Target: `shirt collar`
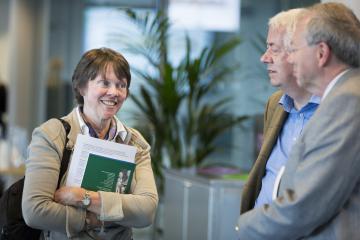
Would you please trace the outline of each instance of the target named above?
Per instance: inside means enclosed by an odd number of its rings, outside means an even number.
[[[118,135],[119,135],[124,142],[127,135],[127,132],[124,126],[119,119],[115,116],[114,115],[114,119],[116,124],[116,133],[112,139],[110,140],[113,141],[114,141]],[[80,107],[79,105],[76,109],[77,116],[82,134],[86,135],[90,135],[89,133],[89,129],[85,122],[80,113]]]
[[[351,69],[347,69],[337,75],[327,86],[321,99],[322,102],[329,93],[334,86],[343,75]]]
[[[293,110],[291,109],[295,109],[294,106],[294,100],[290,96],[285,93],[286,94],[283,94],[279,101],[279,105],[280,103],[283,107],[285,111],[290,113]],[[320,103],[321,99],[320,97],[313,95],[312,95],[309,100],[307,104],[302,108],[303,109],[309,104],[314,104],[318,105]],[[301,109],[299,110],[300,112],[301,110]]]

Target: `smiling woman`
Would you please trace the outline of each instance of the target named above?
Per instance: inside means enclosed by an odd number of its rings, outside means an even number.
[[[119,110],[126,99],[128,95],[128,90],[131,81],[131,77],[128,63],[123,56],[110,49],[103,48],[90,51],[86,53],[75,71],[73,79],[74,90],[78,103],[83,105],[82,111],[80,111],[84,120],[95,132],[99,138],[104,138],[110,127],[111,120]],[[87,71],[83,72],[83,66],[87,67],[91,64]],[[90,77],[90,81],[82,77],[82,74]],[[95,77],[95,73],[99,72]]]
[[[73,88],[78,105],[72,112],[63,118],[71,125],[68,144],[64,147],[65,133],[59,121],[53,119],[46,122],[34,130],[31,143],[29,147],[29,154],[26,164],[26,178],[24,186],[23,203],[23,213],[26,223],[34,228],[42,229],[47,239],[99,239],[101,234],[101,239],[132,239],[132,232],[131,227],[144,227],[150,225],[153,220],[158,201],[158,197],[151,165],[149,145],[137,130],[125,126],[116,116],[128,96],[131,79],[129,63],[121,54],[108,48],[92,49],[85,53],[76,67],[72,78]],[[63,147],[73,149],[78,134],[88,135],[92,137],[135,146],[137,150],[135,161],[136,166],[130,188],[130,194],[98,191],[94,192],[83,188],[62,186],[58,190],[56,188]],[[62,179],[63,184],[67,179]]]

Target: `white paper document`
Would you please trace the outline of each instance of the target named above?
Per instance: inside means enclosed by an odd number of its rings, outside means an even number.
[[[77,139],[74,150],[71,160],[66,183],[66,186],[75,186],[80,187],[83,179],[88,160],[90,154],[93,154],[117,160],[133,163],[135,162],[136,147],[118,143],[95,138],[89,136],[78,134]]]

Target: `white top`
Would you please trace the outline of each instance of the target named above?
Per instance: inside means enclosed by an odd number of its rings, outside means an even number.
[[[124,126],[119,119],[115,116],[114,117],[114,118],[116,122],[116,133],[114,138],[114,140],[117,135],[120,135],[121,139],[124,141],[127,135],[127,131],[126,131]],[[84,121],[80,113],[80,108],[79,105],[76,109],[76,111],[79,122],[80,127],[82,134],[87,135],[89,135],[89,129],[85,122]]]

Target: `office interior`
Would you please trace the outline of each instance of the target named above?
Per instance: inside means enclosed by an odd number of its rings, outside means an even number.
[[[239,36],[242,42],[226,57],[225,62],[238,62],[240,67],[226,77],[231,78],[221,88],[219,92],[232,98],[227,110],[239,116],[247,116],[246,120],[223,135],[219,141],[221,147],[228,146],[205,160],[207,164],[232,166],[244,173],[250,170],[255,159],[261,140],[263,110],[268,97],[277,90],[269,84],[265,66],[260,62],[261,48],[265,49],[268,19],[278,12],[292,8],[307,6],[320,1],[310,0],[205,0],[199,1],[169,0],[0,0],[0,82],[6,90],[5,102],[1,98],[1,117],[7,128],[1,126],[0,165],[0,174],[4,188],[24,174],[23,162],[26,157],[26,149],[31,137],[32,130],[47,119],[66,115],[74,106],[71,84],[72,73],[82,54],[91,48],[110,47],[122,52],[129,61],[130,65],[139,68],[147,68],[142,59],[126,51],[121,40],[122,33],[132,33],[131,26],[124,17],[123,10],[128,8],[138,12],[155,12],[160,10],[168,14],[174,25],[170,46],[170,56],[174,62],[178,61],[184,53],[186,33],[194,44],[194,52],[207,46],[211,47],[235,36]],[[145,229],[135,229],[136,239],[235,239],[234,225],[239,209],[241,188],[244,180],[233,180],[229,181],[204,178],[200,176],[189,175],[170,168],[165,175],[165,190],[161,198],[157,216],[153,225]],[[134,123],[131,113],[136,106],[129,99],[120,111],[119,118],[131,127]],[[145,83],[134,74],[130,94],[139,94],[140,85]],[[355,0],[341,1],[352,8],[356,14],[360,17],[360,3]],[[199,13],[208,11],[206,16]],[[168,193],[172,188],[175,193]]]

